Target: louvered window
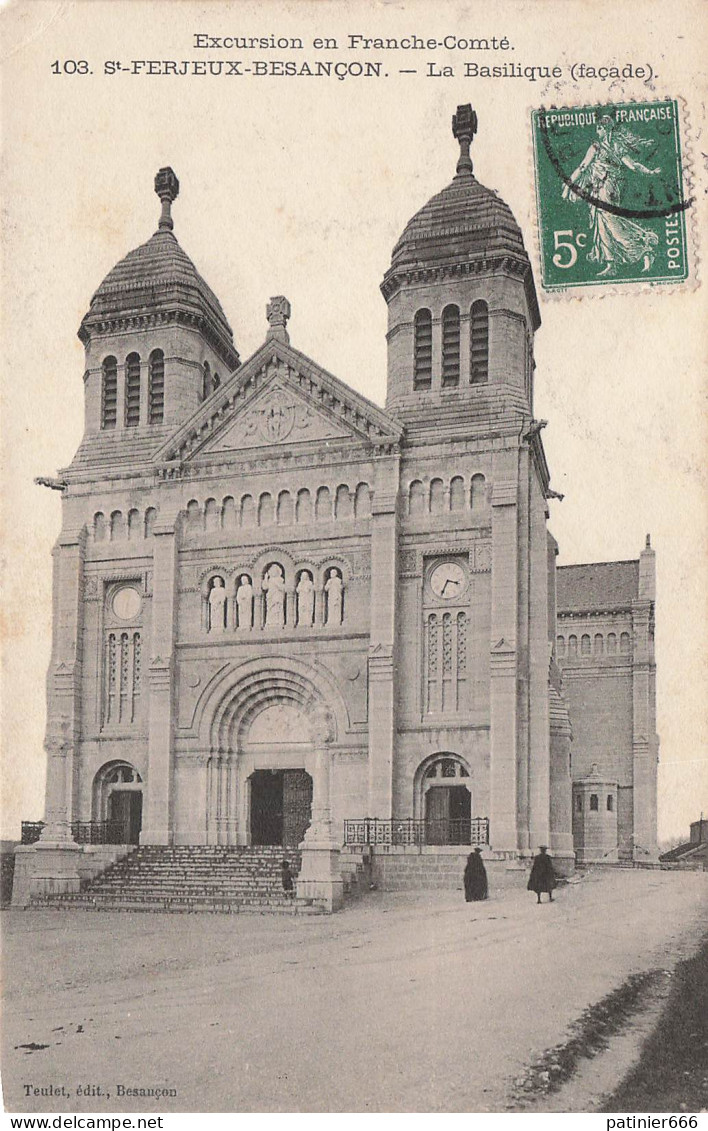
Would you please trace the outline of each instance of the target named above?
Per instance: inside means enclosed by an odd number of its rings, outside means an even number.
[[[102,372],[101,428],[106,429],[116,428],[117,418],[117,358],[110,356],[103,361]]]
[[[125,369],[125,427],[135,427],[139,425],[140,419],[140,356],[136,353],[132,353],[126,358]]]
[[[488,382],[488,307],[484,301],[476,301],[471,308],[470,331],[470,380],[472,384]]]
[[[449,305],[444,309],[442,317],[442,387],[453,387],[459,385],[460,369],[460,317],[459,308],[454,305]]]
[[[153,351],[150,356],[149,371],[149,424],[163,423],[164,418],[164,353],[159,349]]]
[[[431,388],[432,372],[432,317],[430,311],[426,309],[422,309],[416,312],[414,323],[414,389],[422,390]]]

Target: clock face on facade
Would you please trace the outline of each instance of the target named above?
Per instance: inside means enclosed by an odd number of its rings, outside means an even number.
[[[137,590],[131,586],[123,586],[115,594],[112,601],[112,610],[115,616],[122,620],[130,620],[136,617],[140,611],[141,605],[141,599]]]
[[[459,564],[452,562],[444,562],[435,567],[430,579],[431,590],[439,599],[452,600],[459,597],[465,588],[466,578],[464,571]]]

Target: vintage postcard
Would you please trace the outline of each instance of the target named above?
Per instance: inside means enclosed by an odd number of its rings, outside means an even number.
[[[2,1082],[6,1113],[130,1119],[143,1128],[264,1113],[596,1113],[608,1129],[657,1111],[697,1128],[708,1107],[705,1070],[708,873],[706,626],[706,5],[694,2],[476,1],[11,0],[3,6],[3,535]]]

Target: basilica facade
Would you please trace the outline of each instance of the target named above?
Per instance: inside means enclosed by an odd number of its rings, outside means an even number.
[[[242,360],[222,306],[176,239],[171,211],[180,186],[171,168],[160,170],[154,184],[163,208],[156,233],[117,264],[96,290],[78,333],[85,347],[85,434],[73,461],[51,485],[60,488],[64,520],[54,552],[54,640],[48,683],[46,846],[71,842],[76,826],[121,827],[124,843],[155,845],[311,845],[335,854],[345,841],[439,850],[479,841],[495,860],[518,860],[545,843],[563,869],[572,869],[576,847],[583,859],[634,857],[637,828],[648,851],[654,848],[657,742],[654,731],[653,550],[627,567],[619,596],[597,574],[571,576],[556,568],[557,547],[547,528],[550,476],[534,406],[534,335],[541,321],[532,270],[520,230],[507,204],[477,181],[469,154],[477,117],[461,106],[452,122],[460,153],[453,181],[411,218],[396,245],[380,289],[388,307],[388,388],[385,409],[375,405],[300,352],[289,338],[290,303],[283,295],[270,299],[261,348]],[[616,689],[616,711],[602,693]]]

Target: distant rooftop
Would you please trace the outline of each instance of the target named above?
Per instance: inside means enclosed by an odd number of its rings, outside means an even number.
[[[639,576],[639,560],[628,560],[612,562],[559,566],[556,575],[558,612],[587,611],[629,607],[638,596]]]

